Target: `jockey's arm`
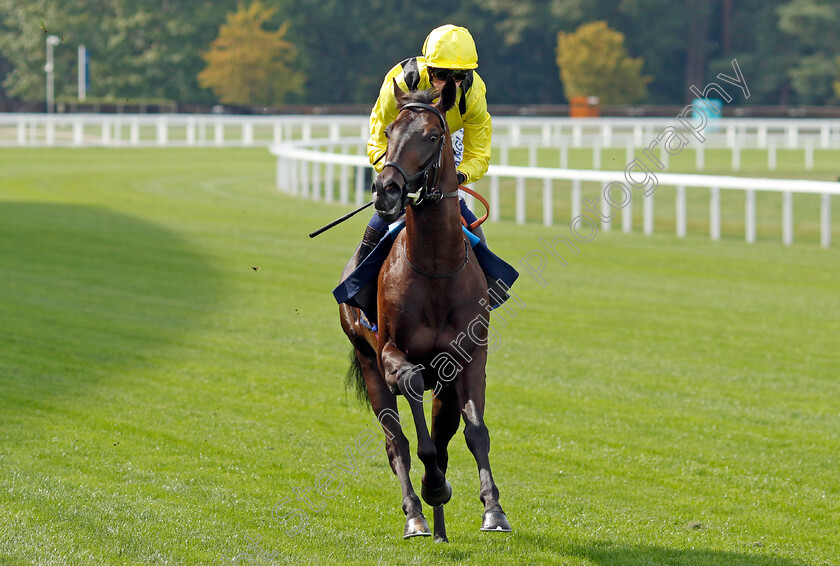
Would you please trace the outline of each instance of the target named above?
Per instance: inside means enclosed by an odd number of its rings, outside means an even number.
[[[464,151],[463,158],[458,170],[466,175],[466,184],[473,183],[485,175],[488,169],[491,155],[491,143],[492,127],[491,118],[487,110],[486,95],[486,89],[482,80],[476,76],[475,82],[467,93],[468,100],[466,112],[463,116],[464,138]]]
[[[380,90],[379,96],[371,112],[370,119],[370,135],[367,145],[367,152],[370,162],[377,172],[381,172],[384,165],[384,160],[379,158],[385,153],[387,146],[387,139],[385,135],[385,129],[397,118],[397,103],[393,91],[392,72],[386,77]],[[403,82],[398,80],[398,84],[401,89],[407,90],[407,86]]]

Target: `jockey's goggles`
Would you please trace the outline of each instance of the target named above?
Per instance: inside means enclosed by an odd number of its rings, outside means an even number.
[[[463,81],[467,78],[469,71],[465,70],[458,70],[434,68],[430,67],[428,70],[431,75],[439,80],[444,81],[450,76],[451,76],[455,82]]]

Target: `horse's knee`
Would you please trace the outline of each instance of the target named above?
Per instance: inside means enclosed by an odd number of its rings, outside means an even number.
[[[422,402],[424,390],[424,380],[422,374],[415,366],[408,364],[404,364],[397,372],[397,383],[401,392],[409,402],[414,401]]]

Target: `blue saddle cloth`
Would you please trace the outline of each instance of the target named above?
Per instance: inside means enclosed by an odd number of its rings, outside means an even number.
[[[367,311],[367,306],[356,301],[357,295],[368,286],[376,283],[382,265],[387,257],[398,234],[404,227],[404,220],[392,225],[389,231],[359,266],[333,290],[333,294],[338,304],[344,303],[361,309],[373,322],[377,318]],[[462,227],[470,242],[479,264],[489,281],[501,281],[505,288],[511,288],[519,274],[514,268],[496,255],[474,235],[466,229]],[[507,294],[503,292],[490,295],[491,308],[495,308],[501,305],[507,298]],[[494,300],[494,295],[502,300]]]

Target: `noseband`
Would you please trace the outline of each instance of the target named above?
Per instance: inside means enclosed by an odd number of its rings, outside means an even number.
[[[444,131],[437,148],[425,166],[415,173],[408,175],[400,165],[393,161],[388,161],[382,166],[395,168],[404,177],[404,184],[402,190],[402,205],[404,209],[408,199],[412,200],[412,205],[417,205],[426,199],[437,202],[443,198],[458,197],[458,190],[446,193],[435,190],[441,166],[447,125],[443,114],[435,107],[426,103],[410,102],[401,107],[400,112],[407,110],[429,111],[436,115],[439,120]]]

